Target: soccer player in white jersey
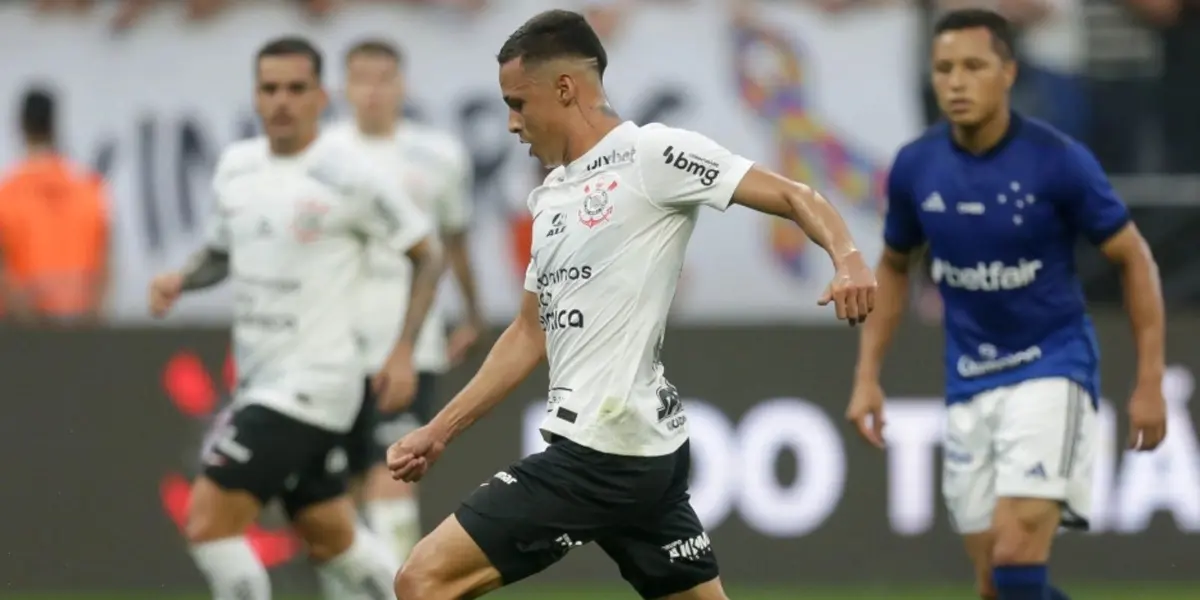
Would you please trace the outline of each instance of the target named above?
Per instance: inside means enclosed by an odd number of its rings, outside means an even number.
[[[211,287],[229,277],[234,289],[233,345],[240,378],[229,423],[213,434],[203,454],[204,470],[193,485],[186,532],[192,555],[217,600],[262,600],[270,597],[269,578],[243,534],[270,500],[279,498],[319,569],[343,580],[347,587],[372,598],[390,598],[395,563],[375,537],[355,525],[354,505],[347,495],[345,437],[359,411],[363,381],[354,327],[355,297],[364,270],[366,239],[409,258],[415,273],[403,330],[375,381],[384,404],[403,405],[412,395],[416,377],[412,364],[412,344],[433,300],[441,269],[440,246],[429,221],[394,180],[376,171],[357,146],[318,134],[318,119],[328,100],[321,82],[321,55],[309,42],[298,38],[282,38],[266,44],[256,56],[256,105],[266,136],[231,144],[221,155],[214,178],[216,206],[205,248],[184,270],[156,277],[149,292],[152,314],[163,317],[183,292]]]
[[[858,324],[872,311],[875,281],[836,210],[811,188],[776,175],[693,131],[625,122],[608,106],[601,80],[607,63],[606,51],[584,18],[576,13],[554,9],[536,16],[514,32],[498,53],[501,93],[510,110],[509,126],[544,164],[555,168],[529,198],[534,238],[520,313],[496,343],[476,377],[428,424],[389,448],[388,464],[398,479],[419,480],[451,441],[512,391],[546,357],[549,363],[549,396],[543,428],[549,448],[507,467],[468,496],[459,509],[419,543],[395,579],[398,599],[472,598],[535,574],[561,559],[571,548],[595,541],[616,562],[623,578],[644,598],[721,600],[725,598],[709,539],[688,500],[689,452],[686,408],[665,375],[659,356],[667,315],[692,229],[703,206],[723,211],[732,203],[795,221],[829,253],[837,272],[821,303],[835,303],[838,317]]]
[[[448,339],[442,312],[437,304],[431,309],[414,349],[414,363],[418,373],[418,388],[411,404],[405,411],[381,412],[367,409],[377,405],[369,390],[353,434],[359,443],[350,453],[350,472],[363,477],[362,498],[368,524],[391,548],[402,563],[420,537],[415,485],[393,480],[383,462],[389,445],[432,418],[437,377],[461,359],[483,329],[467,242],[472,182],[471,164],[465,147],[452,135],[399,117],[404,94],[403,58],[399,49],[386,41],[373,39],[356,43],[346,54],[346,93],[354,112],[353,119],[325,132],[358,145],[405,187],[413,201],[432,218],[441,239],[447,261],[456,278],[463,302],[465,318]],[[412,273],[406,259],[380,246],[369,253],[368,274],[362,294],[359,329],[369,374],[382,366],[399,330]]]

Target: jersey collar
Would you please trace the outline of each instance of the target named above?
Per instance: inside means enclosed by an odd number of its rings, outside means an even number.
[[[634,139],[632,132],[637,129],[637,125],[631,121],[625,121],[613,129],[588,151],[582,156],[565,166],[563,177],[567,179],[573,179],[587,172],[587,167],[598,158],[616,149],[622,143],[632,144]]]
[[[958,153],[976,159],[987,159],[995,156],[1004,150],[1019,133],[1024,123],[1024,119],[1015,111],[1011,111],[1009,125],[1004,134],[996,144],[985,152],[977,155],[971,153],[956,143],[948,127],[947,130],[948,137],[952,148]]]

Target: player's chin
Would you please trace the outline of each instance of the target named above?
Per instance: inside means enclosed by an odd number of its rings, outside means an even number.
[[[951,110],[946,113],[946,117],[949,122],[958,127],[971,128],[979,125],[985,120],[983,115],[976,110],[970,109],[965,110]]]

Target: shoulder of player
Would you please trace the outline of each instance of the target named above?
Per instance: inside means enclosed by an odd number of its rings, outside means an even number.
[[[465,145],[460,138],[449,132],[425,124],[412,121],[405,121],[403,126],[407,133],[405,139],[407,144],[433,159],[451,167],[461,168],[469,163],[469,153]]]
[[[265,137],[255,137],[233,142],[226,146],[219,157],[217,165],[217,177],[227,179],[247,171],[253,170],[264,164],[269,157],[270,152],[268,143]]]
[[[659,123],[649,123],[638,128],[634,144],[637,149],[639,162],[646,160],[652,153],[656,155],[666,150],[667,147],[679,144],[686,144],[692,142],[697,143],[708,138],[697,132],[669,126]]]

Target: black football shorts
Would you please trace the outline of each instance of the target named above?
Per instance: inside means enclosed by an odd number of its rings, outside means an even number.
[[[644,598],[659,598],[693,588],[718,576],[717,562],[707,534],[689,502],[690,446],[686,443],[674,453],[658,457],[633,457],[605,454],[559,437],[543,452],[518,461],[473,491],[454,514],[501,575],[506,585],[538,573],[564,557],[574,547],[594,542],[617,564],[621,575]]]
[[[226,410],[215,423],[204,445],[203,456],[203,474],[223,489],[248,491],[264,505],[274,498],[280,499],[289,516],[294,516],[304,508],[341,496],[347,492],[347,458],[343,443],[345,434],[327,430],[299,421],[263,406],[245,405]]]

